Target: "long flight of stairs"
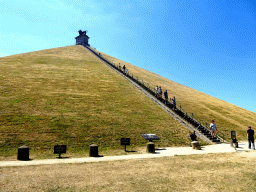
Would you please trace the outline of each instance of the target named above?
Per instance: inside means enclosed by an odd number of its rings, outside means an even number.
[[[169,102],[166,103],[162,97],[157,98],[154,91],[148,86],[134,77],[130,75],[125,73],[121,70],[115,65],[102,56],[97,53],[94,49],[86,45],[82,45],[86,48],[99,59],[113,69],[117,71],[121,74],[126,78],[128,78],[131,82],[135,83],[152,96],[154,96],[157,101],[162,103],[163,104],[158,106],[164,107],[162,106],[169,108],[169,111],[172,116],[176,115],[175,119],[177,120],[181,120],[185,126],[186,126],[191,130],[195,131],[200,138],[211,143],[217,143],[226,142],[224,139],[217,135],[216,137],[212,137],[211,134],[210,130],[195,119],[184,112],[180,109],[179,109],[174,106]]]

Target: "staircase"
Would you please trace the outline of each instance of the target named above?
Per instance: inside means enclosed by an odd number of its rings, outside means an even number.
[[[153,101],[161,107],[175,119],[192,131],[195,131],[197,136],[201,138],[203,140],[207,142],[213,143],[217,143],[226,142],[224,139],[224,135],[220,132],[218,132],[218,133],[222,134],[223,138],[217,135],[214,137],[211,136],[211,131],[195,119],[184,112],[182,110],[175,107],[170,103],[169,102],[165,102],[163,98],[157,98],[154,91],[150,87],[145,85],[145,84],[134,77],[128,74],[126,74],[115,65],[100,55],[92,48],[86,45],[82,45],[87,49],[101,61],[121,75],[125,78],[137,88],[146,95]]]

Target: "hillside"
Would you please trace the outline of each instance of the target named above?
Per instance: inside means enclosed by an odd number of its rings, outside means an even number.
[[[132,85],[119,75],[108,67],[100,62],[82,46],[69,46],[67,47],[57,48],[0,58],[0,105],[1,109],[0,124],[0,156],[15,156],[17,153],[17,148],[22,145],[26,145],[30,147],[32,157],[37,158],[52,156],[53,150],[53,146],[57,144],[68,144],[68,156],[84,156],[88,155],[89,145],[93,143],[98,144],[101,152],[118,149],[124,149],[120,144],[120,137],[131,137],[131,148],[136,147],[145,146],[147,142],[142,138],[140,134],[145,133],[155,133],[162,139],[157,142],[157,146],[176,146],[189,145],[190,141],[189,136],[189,131],[172,118],[163,110],[155,104]]]
[[[179,108],[181,104],[182,109],[190,115],[194,115],[200,120],[202,124],[209,126],[212,119],[215,119],[218,130],[224,133],[226,141],[230,139],[230,131],[236,131],[239,140],[246,140],[246,130],[249,125],[256,129],[256,113],[247,110],[234,105],[211,96],[175,82],[160,76],[152,72],[148,71],[126,62],[117,59],[101,52],[101,55],[109,60],[115,64],[121,64],[121,66],[126,65],[127,69],[128,69],[130,74],[132,74],[145,82],[145,84],[149,84],[153,88],[157,85],[162,87],[163,90],[168,90],[169,96],[170,97],[176,96],[177,106]]]

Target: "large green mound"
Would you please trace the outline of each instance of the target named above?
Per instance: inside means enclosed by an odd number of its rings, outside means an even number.
[[[0,143],[0,156],[16,155],[18,146],[25,145],[30,147],[32,156],[53,153],[53,146],[57,144],[67,144],[69,152],[75,154],[88,153],[88,149],[90,144],[94,143],[98,144],[101,150],[121,149],[120,142],[120,137],[130,137],[132,146],[144,146],[146,142],[139,134],[148,133],[155,133],[162,139],[156,142],[161,146],[174,146],[188,145],[190,141],[189,136],[189,131],[181,125],[155,104],[121,76],[99,61],[82,46],[71,46],[46,50],[0,58],[0,104],[1,108],[0,125],[0,132],[1,136]]]

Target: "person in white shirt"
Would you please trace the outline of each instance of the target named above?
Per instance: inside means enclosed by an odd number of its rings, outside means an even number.
[[[155,87],[156,95],[158,98],[158,86]]]
[[[210,123],[211,135],[212,137],[216,136],[216,132],[217,128],[214,120],[213,119],[211,125]]]

